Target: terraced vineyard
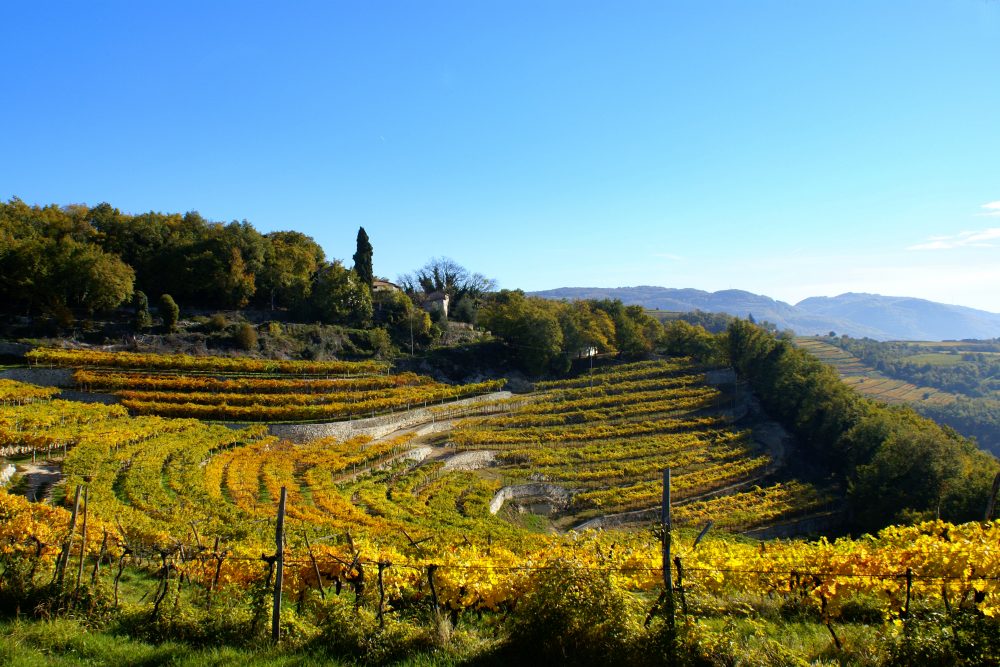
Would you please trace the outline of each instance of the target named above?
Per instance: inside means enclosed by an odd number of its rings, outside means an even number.
[[[447,438],[458,451],[483,450],[494,452],[498,470],[509,485],[527,485],[540,482],[565,490],[563,505],[556,514],[558,525],[566,527],[600,516],[659,507],[662,491],[662,470],[673,469],[673,499],[683,508],[687,502],[701,499],[688,510],[677,509],[681,520],[702,521],[710,517],[732,529],[751,527],[764,516],[768,522],[812,510],[829,502],[819,493],[804,493],[794,499],[764,490],[740,494],[738,501],[749,510],[739,517],[721,509],[734,501],[710,496],[746,490],[780,465],[766,448],[755,442],[749,429],[731,426],[732,417],[726,410],[732,399],[704,383],[704,371],[683,359],[610,367],[581,378],[538,384],[540,391],[518,406],[510,414],[475,418],[460,422]]]
[[[67,487],[86,485],[90,538],[73,539],[67,512],[0,492],[0,537],[6,558],[30,563],[31,578],[78,553],[97,565],[103,561],[146,568],[165,583],[174,571],[212,596],[217,590],[250,588],[272,570],[275,504],[282,488],[287,491],[284,591],[300,601],[324,582],[352,587],[359,602],[377,572],[379,614],[427,601],[450,610],[510,608],[537,581],[524,573],[556,567],[608,571],[610,585],[630,591],[656,590],[663,582],[659,542],[646,530],[556,534],[531,529],[490,511],[503,487],[539,483],[565,491],[567,520],[658,506],[660,469],[674,469],[677,521],[740,529],[810,512],[828,502],[823,493],[795,480],[761,487],[753,485],[780,464],[780,452],[757,444],[752,433],[731,424],[730,398],[704,383],[703,370],[682,359],[611,367],[582,378],[541,384],[537,393],[488,406],[492,414],[464,419],[446,434],[405,431],[380,439],[318,440],[298,445],[269,436],[263,425],[234,429],[195,420],[131,415],[121,406],[65,402],[27,385],[6,384],[0,414],[0,442],[18,454],[61,446],[68,452],[62,465]],[[909,529],[889,529],[877,540],[757,545],[717,538],[677,551],[688,569],[685,589],[689,595],[789,595],[817,607],[829,619],[854,594],[878,599],[886,614],[898,614],[911,598],[968,600],[984,613],[998,614],[998,582],[981,574],[995,571],[997,552],[981,546],[995,542],[997,524],[954,526],[933,523]],[[490,451],[496,466],[462,470],[451,462]],[[917,575],[901,583],[902,568],[916,569]]]
[[[374,416],[489,393],[501,389],[503,382],[491,381],[459,386],[444,384],[414,373],[388,374],[388,365],[378,362],[307,362],[102,352],[75,350],[37,349],[28,356],[34,364],[75,368],[74,381],[81,391],[111,393],[133,414],[233,422],[331,421]]]
[[[886,377],[848,352],[816,338],[795,338],[795,344],[836,369],[846,384],[863,394],[888,403],[926,403],[932,405],[944,405],[955,401],[956,397],[952,394],[929,387],[920,387],[905,381]]]
[[[64,470],[69,484],[89,479],[97,512],[107,517],[128,518],[127,526],[153,536],[188,531],[192,517],[206,530],[229,539],[248,540],[255,532],[246,527],[269,515],[279,487],[288,488],[291,515],[319,530],[375,532],[405,546],[404,535],[432,529],[442,540],[454,536],[437,516],[428,524],[428,507],[441,506],[453,511],[444,524],[462,532],[502,536],[518,529],[490,513],[489,505],[501,487],[543,480],[564,489],[569,503],[561,510],[559,525],[566,527],[597,516],[658,507],[661,491],[661,470],[672,467],[679,519],[694,522],[713,519],[723,527],[744,528],[807,512],[828,502],[819,492],[799,486],[750,487],[776,468],[771,454],[754,441],[749,430],[730,427],[729,399],[704,382],[704,371],[683,360],[610,367],[583,378],[541,384],[537,393],[484,406],[488,415],[464,420],[433,442],[431,459],[417,465],[407,457],[415,445],[412,432],[374,442],[364,436],[340,443],[325,438],[301,445],[280,441],[261,428],[234,430],[190,419],[130,415],[120,406],[42,400],[9,409],[0,424],[8,454],[68,449]],[[129,397],[137,394],[194,396],[227,409],[231,397],[248,399],[246,408],[265,412],[267,407],[326,405],[327,396],[354,393],[358,403],[397,400],[398,391],[437,385],[413,374],[334,378],[195,377],[135,372],[78,370],[74,377],[81,388],[119,392],[126,407],[139,412]],[[495,450],[495,466],[481,471],[444,470],[445,456],[476,450]],[[162,403],[192,409],[179,401]],[[734,502],[747,511],[732,513]]]

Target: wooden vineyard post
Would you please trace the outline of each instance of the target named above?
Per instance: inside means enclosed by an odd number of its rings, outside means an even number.
[[[384,571],[390,564],[383,561],[378,561],[378,581],[379,600],[377,614],[379,625],[380,628],[384,628],[384,608],[385,594],[383,576]]]
[[[84,567],[84,563],[87,540],[87,536],[89,493],[89,485],[83,489],[84,498],[83,503],[83,520],[81,534],[81,546],[78,569],[78,574],[74,591],[74,595],[77,595],[81,585]]]
[[[904,607],[900,617],[903,619],[909,619],[909,610],[911,597],[913,573],[912,569],[908,567],[905,574],[906,588],[906,595]]]
[[[325,600],[325,595],[324,586],[321,574],[310,544],[308,533],[304,533],[306,546],[317,581],[317,585],[320,593],[321,599]]]
[[[662,566],[667,608],[667,619],[668,627],[673,631],[675,620],[675,609],[671,571],[671,530],[672,526],[671,513],[671,468],[663,470],[663,489],[661,513],[662,545]]]
[[[287,488],[282,485],[281,490],[276,525],[275,541],[276,545],[276,563],[272,617],[272,639],[276,642],[280,640],[280,618],[283,572],[284,530],[284,524]]]
[[[57,562],[57,567],[56,580],[57,588],[61,591],[64,579],[65,571],[69,558],[76,527],[76,521],[80,503],[81,485],[76,486],[74,503],[67,537],[64,543],[62,552]]]
[[[101,563],[107,556],[107,550],[108,534],[107,529],[104,529],[103,536],[98,557],[95,562],[91,577],[91,585],[96,584],[100,568]]]

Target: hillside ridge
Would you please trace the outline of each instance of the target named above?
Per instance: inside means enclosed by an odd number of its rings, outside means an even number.
[[[917,340],[984,339],[1000,337],[1000,314],[957,305],[947,304],[911,297],[850,292],[832,297],[810,297],[792,304],[736,288],[712,292],[691,288],[670,288],[644,285],[632,287],[605,288],[593,287],[567,287],[531,292],[532,295],[553,299],[619,299],[627,304],[640,305],[649,309],[685,312],[697,310],[743,317],[753,315],[755,320],[772,322],[780,329],[791,329],[802,335],[835,332],[856,337],[867,337],[879,340]]]

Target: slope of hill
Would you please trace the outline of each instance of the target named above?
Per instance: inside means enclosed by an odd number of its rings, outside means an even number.
[[[581,288],[571,287],[533,292],[537,296],[555,299],[619,299],[626,303],[658,310],[719,312],[741,317],[752,314],[756,320],[773,322],[779,329],[791,329],[803,335],[834,331],[854,337],[866,337],[882,340],[934,340],[1000,337],[1000,314],[906,297],[887,297],[879,295],[850,293],[834,297],[811,297],[793,305],[741,290],[724,290],[716,292],[648,286],[615,288]]]
[[[834,297],[810,297],[796,304],[796,308],[818,317],[824,317],[862,323],[885,332],[887,338],[915,340],[973,339],[987,339],[1000,336],[1000,315],[961,306],[945,304],[909,297],[898,297],[859,293],[847,293]]]
[[[899,403],[910,404],[919,409],[922,403],[941,405],[951,403],[957,399],[954,395],[934,388],[918,386],[903,380],[891,378],[864,364],[860,359],[836,346],[817,338],[796,338],[795,344],[835,368],[842,378],[844,382],[866,396],[889,403]]]
[[[456,422],[443,417],[378,436],[357,432],[345,440],[282,441],[262,424],[240,429],[193,420],[129,415],[123,407],[53,399],[51,390],[11,382],[0,393],[0,441],[14,447],[23,467],[31,457],[61,455],[61,507],[0,491],[0,543],[5,544],[0,589],[22,609],[45,595],[66,599],[72,617],[101,620],[87,601],[97,600],[124,642],[151,637],[174,640],[173,657],[189,645],[310,649],[307,661],[355,659],[361,664],[386,664],[385,655],[414,658],[467,646],[499,665],[511,654],[537,657],[537,642],[518,628],[538,624],[542,636],[566,636],[565,627],[591,625],[596,645],[620,635],[623,648],[601,664],[663,664],[676,650],[715,656],[722,641],[706,633],[735,614],[753,621],[751,636],[790,610],[801,614],[792,631],[823,638],[820,646],[800,650],[809,661],[830,653],[825,631],[875,655],[901,614],[953,605],[966,632],[995,638],[1000,588],[992,579],[998,523],[953,525],[936,522],[888,529],[859,541],[753,541],[724,534],[821,513],[831,502],[824,490],[791,478],[774,484],[779,468],[786,473],[804,443],[762,434],[736,380],[682,357],[602,367],[581,376],[537,383],[534,392],[480,406]],[[219,370],[256,368],[261,360],[91,353],[88,363],[152,375],[183,365],[167,379],[212,380]],[[628,513],[652,507],[635,530],[553,530],[593,514]],[[663,467],[672,469],[672,531],[660,536],[649,525],[660,519]],[[287,370],[359,374],[361,366],[319,361],[326,366],[295,366]],[[661,632],[675,624],[702,634],[664,648]],[[678,588],[664,588],[664,564],[676,566]],[[561,604],[570,608],[568,621],[546,621]],[[0,654],[22,655],[9,644],[0,643]],[[270,638],[266,640],[267,610],[274,611]],[[766,632],[788,637],[789,624]],[[650,663],[631,659],[643,653],[655,656]],[[67,490],[77,488],[71,514]],[[255,376],[253,390],[270,387]]]
[[[994,344],[984,341],[971,341],[940,343],[920,342],[916,343],[857,341],[852,349],[849,339],[837,339],[798,337],[794,343],[836,369],[846,384],[863,394],[885,402],[909,405],[925,416],[950,427],[967,437],[974,438],[982,449],[1000,456],[1000,391],[996,390],[994,367],[988,362],[995,355]],[[933,373],[934,369],[947,369],[946,373]]]

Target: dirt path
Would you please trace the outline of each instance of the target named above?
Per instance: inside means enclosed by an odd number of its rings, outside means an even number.
[[[26,484],[24,494],[29,501],[37,501],[42,499],[48,492],[62,477],[62,473],[59,464],[47,464],[25,463],[18,465],[18,470],[26,478]]]

